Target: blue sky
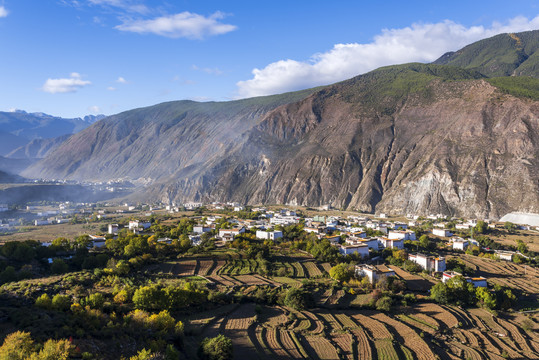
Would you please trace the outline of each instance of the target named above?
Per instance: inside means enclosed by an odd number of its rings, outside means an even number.
[[[536,1],[384,1],[257,1],[61,0],[0,0],[0,111],[19,109],[68,117],[77,117],[92,113],[114,114],[126,110],[167,101],[184,99],[220,101],[290,91],[340,81],[384,65],[414,61],[432,61],[447,51],[454,50],[474,41],[500,33],[539,29],[539,8]]]

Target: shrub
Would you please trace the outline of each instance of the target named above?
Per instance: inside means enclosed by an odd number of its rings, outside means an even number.
[[[216,337],[212,338],[206,338],[201,342],[199,350],[199,358],[207,360],[228,360],[233,358],[232,340],[221,334]]]
[[[36,299],[35,305],[41,308],[46,309],[51,309],[52,305],[52,303],[51,299],[48,294],[45,293]]]
[[[70,309],[71,305],[71,301],[69,296],[65,295],[56,294],[52,299],[52,308],[59,311],[66,311]]]

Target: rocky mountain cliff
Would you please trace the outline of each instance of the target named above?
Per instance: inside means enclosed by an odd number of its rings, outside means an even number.
[[[511,211],[539,212],[539,100],[539,80],[511,77],[501,81],[487,78],[484,69],[469,70],[445,65],[408,64],[383,68],[334,85],[302,92],[222,103],[173,102],[135,110],[109,117],[73,136],[25,172],[23,176],[93,180],[125,178],[145,185],[144,190],[138,192],[139,199],[160,199],[164,201],[234,201],[253,204],[281,203],[313,206],[328,204],[341,208],[398,213],[441,213],[474,217],[498,217]]]

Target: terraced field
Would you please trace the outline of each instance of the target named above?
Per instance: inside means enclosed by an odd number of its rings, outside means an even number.
[[[415,359],[419,360],[448,359],[539,359],[539,336],[533,331],[525,331],[516,325],[525,320],[524,316],[494,317],[480,308],[467,311],[454,307],[425,303],[421,303],[407,308],[402,314],[389,314],[367,310],[328,310],[298,311],[278,306],[273,307],[263,306],[256,317],[254,304],[232,305],[216,311],[194,315],[186,321],[186,356],[193,354],[195,344],[205,337],[223,333],[232,339],[236,359],[349,359],[353,360],[386,359]],[[534,318],[533,325],[539,327],[539,321]]]

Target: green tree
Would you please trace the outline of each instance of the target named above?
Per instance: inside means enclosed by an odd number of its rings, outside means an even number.
[[[419,239],[419,246],[425,249],[431,248],[430,247],[431,241],[427,235],[422,235]]]
[[[387,312],[391,310],[392,300],[389,296],[386,296],[382,297],[376,301],[376,309],[380,311],[384,311]]]
[[[36,299],[35,305],[38,307],[45,309],[51,309],[52,305],[52,301],[49,295],[45,293],[44,293]]]
[[[161,309],[165,308],[167,299],[163,291],[158,287],[153,285],[151,286],[143,286],[139,288],[135,291],[132,299],[134,304],[136,308],[144,310]]]
[[[0,348],[0,360],[24,360],[28,358],[32,354],[35,347],[34,342],[28,332],[17,331],[6,336],[4,340],[3,344]]]
[[[233,359],[233,352],[232,341],[228,338],[222,334],[221,334],[216,337],[212,338],[206,338],[201,342],[199,350],[199,358],[206,360],[229,360]]]
[[[295,288],[291,288],[287,293],[284,301],[285,305],[290,307],[296,310],[301,311],[312,307],[314,302],[313,298],[312,293],[307,291],[303,289]]]
[[[474,228],[474,233],[477,234],[486,234],[488,230],[488,226],[485,221],[479,220]]]
[[[496,297],[487,289],[483,287],[478,287],[476,290],[476,297],[478,301],[478,305],[490,309],[495,309],[497,304],[496,303]]]
[[[353,275],[353,268],[349,265],[345,263],[340,263],[330,269],[329,273],[332,278],[340,282],[344,282],[349,280]]]
[[[65,295],[56,294],[52,299],[52,300],[51,304],[53,309],[60,311],[66,311],[70,309],[71,305],[71,301],[69,296]]]
[[[430,297],[437,302],[441,304],[447,304],[450,300],[450,291],[446,284],[442,283],[436,283],[431,289],[431,293]]]
[[[50,267],[51,272],[54,274],[62,274],[68,271],[69,269],[68,265],[61,259],[57,258],[55,259],[54,259]]]

